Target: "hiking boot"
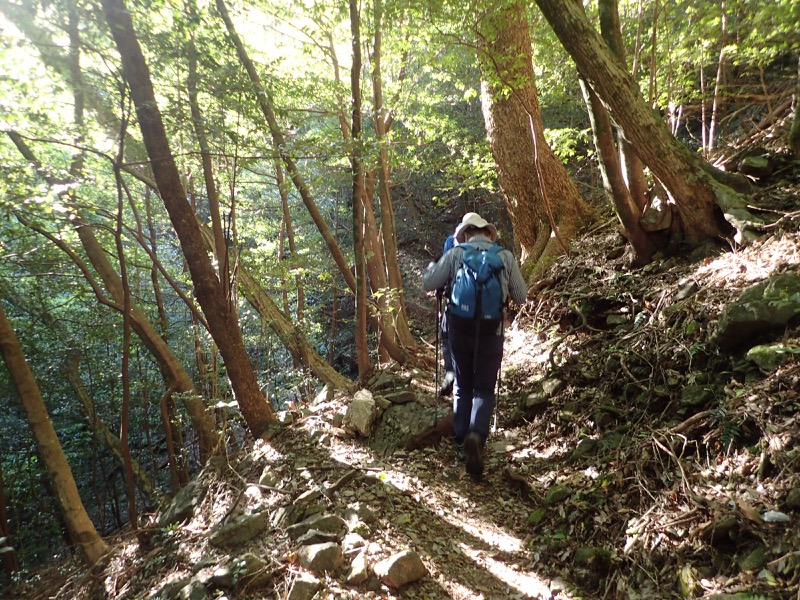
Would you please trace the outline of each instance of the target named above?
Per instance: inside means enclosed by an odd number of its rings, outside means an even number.
[[[484,468],[483,449],[481,440],[479,435],[475,433],[469,433],[464,441],[464,451],[466,455],[466,471],[476,479],[482,478]]]
[[[439,396],[451,396],[453,391],[454,381],[454,374],[451,370],[445,373],[444,382],[439,390]]]

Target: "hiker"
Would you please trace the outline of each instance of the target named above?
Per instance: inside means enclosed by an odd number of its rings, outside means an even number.
[[[440,336],[441,334],[442,351],[444,366],[444,376],[442,385],[439,389],[439,396],[451,396],[455,377],[447,325],[447,318],[446,311],[442,314]],[[445,254],[456,245],[455,238],[455,232],[446,238],[443,249],[443,255]],[[446,286],[437,290],[437,311],[441,305],[442,297],[447,295],[447,291]]]
[[[423,290],[432,291],[444,287],[450,291],[447,306],[448,335],[453,358],[455,377],[453,406],[454,414],[454,439],[459,459],[466,460],[466,471],[476,479],[482,477],[484,466],[484,447],[489,433],[495,398],[495,386],[502,360],[503,346],[503,309],[509,298],[520,305],[526,300],[527,287],[516,260],[511,252],[495,244],[497,228],[476,213],[466,213],[455,232],[456,246],[435,263],[431,263],[423,274]],[[467,269],[465,252],[467,257],[476,256],[488,264],[495,264],[496,275],[477,296],[478,319],[473,306],[472,317],[459,316],[468,302],[463,301],[463,282],[474,278],[463,276]],[[490,284],[498,287],[493,294]],[[475,264],[470,257],[469,264]]]

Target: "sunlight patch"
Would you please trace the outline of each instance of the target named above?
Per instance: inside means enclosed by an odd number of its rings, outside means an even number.
[[[474,562],[511,588],[520,592],[520,597],[538,597],[547,598],[551,597],[549,585],[537,575],[521,571],[521,565],[514,564],[511,568],[503,562],[494,559],[492,553],[478,550],[464,544],[460,544],[461,551]]]

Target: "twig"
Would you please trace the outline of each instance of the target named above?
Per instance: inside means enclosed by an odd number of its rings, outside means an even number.
[[[674,427],[668,430],[667,433],[677,434],[681,434],[693,426],[698,422],[712,415],[712,411],[706,410],[693,415]]]

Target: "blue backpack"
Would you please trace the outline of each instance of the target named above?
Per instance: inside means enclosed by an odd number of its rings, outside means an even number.
[[[497,255],[503,248],[496,244],[485,251],[465,243],[458,247],[463,248],[462,263],[457,272],[451,287],[450,300],[450,313],[458,317],[485,320],[498,320],[502,318],[503,298],[500,274],[504,267],[503,260]]]

